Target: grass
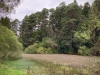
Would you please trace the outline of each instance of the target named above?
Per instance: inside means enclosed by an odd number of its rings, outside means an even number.
[[[8,67],[8,66],[4,64],[0,64],[0,75],[23,75],[24,74],[23,71],[14,69],[12,67]]]
[[[68,66],[66,64],[62,65],[55,63],[57,62],[53,63],[45,61],[37,60],[33,60],[36,64],[36,66],[37,64],[40,70],[41,68],[42,72],[41,73],[40,71],[38,75],[100,75],[100,62],[97,61],[94,65],[93,63],[93,66],[83,67],[79,68],[81,67],[75,67],[77,68]]]
[[[26,59],[22,59],[14,61],[9,61],[8,60],[7,65],[19,70],[26,70],[29,66],[30,68],[34,67],[34,65],[35,63],[30,60]]]
[[[54,63],[40,60],[32,59],[18,59],[20,60],[13,61],[9,61],[5,62],[2,64],[0,64],[0,75],[100,75],[100,63],[99,61],[95,61],[95,65],[94,63],[93,66],[83,67],[79,68],[81,67],[75,67],[77,68],[68,66],[66,64],[60,65],[62,64],[57,64],[55,61]]]
[[[35,65],[36,64],[32,61],[27,59],[21,59],[19,60],[14,61],[10,61],[4,62],[5,63],[1,64],[0,69],[0,75],[29,75],[27,74],[29,69],[32,70]]]

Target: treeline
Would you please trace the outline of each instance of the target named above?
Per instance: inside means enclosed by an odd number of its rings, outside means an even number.
[[[6,58],[11,57],[14,53],[16,58],[22,49],[22,45],[21,44],[22,43],[24,47],[24,52],[33,54],[36,53],[40,54],[45,53],[60,53],[67,54],[65,53],[71,54],[90,55],[100,55],[100,15],[100,2],[99,0],[95,0],[91,6],[87,1],[83,6],[78,4],[76,0],[74,0],[74,2],[67,5],[66,4],[65,2],[60,3],[55,9],[53,8],[49,9],[45,8],[44,7],[42,11],[39,11],[28,16],[26,15],[22,22],[22,23],[17,19],[16,19],[13,21],[12,21],[7,17],[1,17],[0,24],[0,58]],[[16,36],[16,35],[19,37],[18,39]],[[20,43],[19,44],[19,41],[22,42]],[[6,10],[3,11],[6,12]],[[14,49],[15,51],[15,52],[13,51]]]
[[[84,5],[84,6],[78,4],[76,0],[74,0],[74,2],[70,4],[66,5],[66,3],[64,2],[60,3],[58,7],[57,5],[56,9],[53,8],[49,9],[45,8],[41,11],[39,11],[28,16],[26,15],[22,22],[20,29],[20,37],[25,48],[26,48],[25,51],[27,53],[67,53],[72,54],[89,55],[100,55],[100,0],[95,0],[91,6],[90,5],[87,1]]]

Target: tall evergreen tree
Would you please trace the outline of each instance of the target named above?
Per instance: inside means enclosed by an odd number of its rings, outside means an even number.
[[[15,20],[11,22],[11,28],[17,36],[18,34],[19,36],[19,32],[20,22],[18,19],[15,19]]]
[[[85,15],[85,17],[88,17],[90,10],[90,6],[89,2],[86,2],[83,7],[82,12],[83,15]]]
[[[20,29],[20,36],[23,41],[24,42],[22,42],[25,47],[29,45],[29,42],[28,44],[29,37],[28,32],[29,34],[28,27],[28,22],[29,16],[26,15],[22,22]]]
[[[11,28],[11,24],[10,19],[6,16],[4,19],[2,16],[0,23],[1,21],[1,25],[5,26],[10,29]]]
[[[65,44],[66,47],[68,47],[69,52],[73,52],[74,48],[74,34],[76,30],[77,32],[80,28],[80,26],[82,15],[81,14],[81,10],[80,5],[79,7],[76,1],[74,1],[74,2],[68,5],[65,10],[64,15],[67,15],[63,17],[65,18],[62,19],[62,34],[63,38],[62,39],[62,43]]]
[[[42,32],[42,37],[47,37],[48,35],[48,18],[49,12],[48,14],[48,9],[44,8],[41,12],[41,22],[40,27],[41,25],[41,30],[43,33]]]
[[[55,22],[54,13],[55,11],[52,7],[49,11],[49,37],[52,37],[50,38],[54,37],[54,33],[53,28],[55,24],[53,23],[55,23],[54,20]]]

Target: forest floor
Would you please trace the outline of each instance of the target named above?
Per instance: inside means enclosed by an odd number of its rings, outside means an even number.
[[[55,63],[60,64],[66,65],[74,67],[83,67],[90,66],[94,64],[95,64],[96,61],[99,61],[100,63],[100,57],[88,56],[82,56],[74,55],[60,54],[23,54],[23,56],[22,54],[23,58],[28,58],[37,60],[41,60]]]

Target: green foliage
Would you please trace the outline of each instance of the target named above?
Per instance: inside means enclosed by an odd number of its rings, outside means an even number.
[[[61,31],[60,29],[58,36],[60,36],[56,39],[58,40],[57,43],[58,41],[60,48],[61,46],[60,50],[61,49],[66,49],[66,52],[64,50],[62,50],[62,53],[66,53],[67,52],[68,53],[74,54],[72,53],[76,52],[75,49],[75,43],[74,45],[75,41],[74,43],[75,35],[74,37],[75,33],[76,32],[80,30],[82,26],[80,24],[82,23],[81,18],[82,20],[81,9],[78,5],[76,1],[74,1],[74,2],[65,7],[63,15],[64,13],[65,17],[64,15],[61,19],[61,27],[62,25]]]
[[[38,54],[47,54],[56,53],[57,52],[56,48],[57,46],[56,42],[53,42],[55,41],[51,38],[44,38],[42,42],[38,43],[33,43],[35,44],[31,45],[25,49],[25,53],[33,54],[37,53]]]
[[[2,17],[0,21],[1,25],[5,26],[10,29],[11,28],[11,24],[10,20],[7,16],[4,18]]]
[[[79,32],[75,32],[73,42],[74,40],[75,45],[74,46],[78,48],[82,45],[83,45],[90,40],[90,35],[89,31],[83,31],[81,32],[80,30]]]
[[[91,34],[90,38],[91,36],[90,41],[92,44],[93,45],[91,49],[92,50],[92,54],[95,55],[100,55],[99,51],[100,47],[99,42],[100,44],[100,9],[99,11],[100,7],[99,9],[100,3],[100,1],[99,0],[95,0],[91,7],[91,9],[89,17],[90,21],[89,20],[90,24],[90,36]]]
[[[53,38],[43,38],[43,42],[42,40],[41,45],[47,48],[49,47],[54,48],[54,46],[57,47],[57,45]]]
[[[86,2],[83,7],[82,12],[83,15],[85,15],[85,17],[89,17],[90,8],[90,4],[87,2]]]
[[[33,43],[35,44],[31,45],[25,49],[25,53],[33,54],[37,53],[37,48],[38,50],[39,44],[37,43]]]
[[[19,43],[18,39],[13,32],[14,31],[12,31],[7,28],[3,26],[0,26],[0,58],[4,59],[11,58],[19,58],[21,56],[21,52],[23,49],[23,47],[21,43]]]
[[[44,38],[43,41],[40,43],[40,47],[41,47],[40,50],[43,50],[44,49],[44,53],[56,53],[57,52],[57,45],[56,42],[52,38]],[[41,46],[42,46],[42,47]]]
[[[51,48],[51,52],[55,52],[57,51],[59,53],[64,53],[77,54],[78,52],[78,48],[79,50],[81,46],[85,46],[89,48],[90,52],[92,52],[93,55],[99,55],[99,50],[100,44],[99,46],[100,40],[99,42],[100,34],[100,12],[99,7],[100,5],[99,0],[95,0],[91,6],[90,5],[87,1],[84,5],[83,7],[79,6],[76,0],[73,1],[73,2],[67,5],[66,4],[65,2],[60,3],[59,6],[56,7],[56,9],[51,8],[50,10],[43,8],[43,10],[39,12],[37,12],[25,17],[22,22],[21,29],[20,27],[21,33],[20,37],[24,41],[22,42],[25,47],[27,47],[33,44],[38,41],[39,43],[38,42],[39,47],[37,48],[40,50],[33,50],[33,51],[41,53],[46,53],[47,49],[49,51]],[[90,55],[89,52],[86,52],[85,56],[86,55]],[[51,39],[50,38],[54,38],[53,40]],[[50,37],[49,38],[45,38],[48,37]],[[80,51],[82,52],[81,49]],[[29,51],[28,49],[27,51]],[[89,50],[85,50],[87,51]]]
[[[5,0],[0,0],[0,14],[1,12],[0,16],[5,16],[1,14],[6,14],[7,16],[7,14],[12,12],[13,10],[14,12],[15,7],[18,6],[21,0],[9,0],[3,1]]]
[[[37,25],[38,23],[36,21],[38,16],[37,13],[35,14],[33,14],[29,16],[25,16],[25,18],[24,18],[20,28],[20,37],[22,40],[22,45],[23,43],[24,47],[29,47],[27,46],[31,45],[37,41],[41,41],[42,39],[42,31],[40,29],[39,30]]]
[[[78,53],[79,55],[88,56],[92,55],[90,48],[89,50],[86,46],[82,46],[80,47],[79,48]]]
[[[18,34],[20,23],[21,22],[17,19],[16,19],[12,21],[11,24],[11,30],[13,30],[15,34]]]
[[[100,56],[100,37],[91,49],[93,55],[95,55]]]
[[[50,48],[46,48],[41,46],[41,47],[38,48],[37,53],[38,54],[52,54],[53,53],[52,48],[48,47]]]

